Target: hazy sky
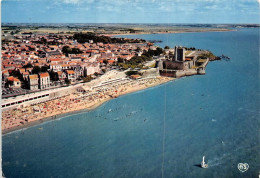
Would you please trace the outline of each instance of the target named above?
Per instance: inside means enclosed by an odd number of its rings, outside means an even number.
[[[2,0],[2,22],[16,22],[39,23],[119,23],[259,23],[259,8],[260,0]]]

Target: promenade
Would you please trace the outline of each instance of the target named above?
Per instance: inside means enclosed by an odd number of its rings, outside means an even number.
[[[10,129],[10,131],[26,127],[32,123],[37,123],[36,121],[43,122],[45,118],[54,119],[58,116],[67,113],[75,112],[81,110],[87,109],[88,110],[93,109],[97,107],[107,101],[122,95],[140,90],[157,85],[173,80],[173,78],[163,77],[159,76],[157,77],[153,77],[143,78],[138,80],[134,80],[125,78],[114,79],[114,80],[104,82],[98,85],[96,85],[90,88],[88,85],[81,84],[82,90],[70,90],[73,92],[65,94],[61,96],[58,96],[41,101],[38,101],[31,104],[24,105],[20,105],[17,107],[3,111],[2,116],[2,129],[3,133],[7,133]]]

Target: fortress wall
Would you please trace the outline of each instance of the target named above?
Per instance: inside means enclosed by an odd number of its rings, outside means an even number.
[[[179,78],[185,76],[197,75],[198,73],[197,69],[190,69],[186,70],[160,70],[160,74],[161,76],[165,76]]]
[[[188,70],[180,70],[176,71],[176,76],[175,77],[177,78],[185,76],[189,76],[198,74],[197,70],[195,69],[190,69]]]

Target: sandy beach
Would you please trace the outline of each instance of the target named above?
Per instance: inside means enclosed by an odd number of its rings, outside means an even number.
[[[45,121],[51,120],[69,114],[82,111],[84,112],[93,109],[110,100],[126,94],[141,90],[158,85],[165,83],[169,81],[173,80],[173,78],[163,77],[159,76],[157,77],[140,79],[136,80],[129,79],[127,80],[109,84],[105,86],[96,87],[90,91],[85,93],[81,92],[75,92],[58,98],[54,98],[47,101],[35,104],[29,105],[22,105],[14,109],[7,110],[2,112],[2,132],[3,134],[26,127],[39,124]]]

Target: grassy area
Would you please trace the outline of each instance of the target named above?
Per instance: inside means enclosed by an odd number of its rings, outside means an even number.
[[[209,58],[210,60],[214,60],[216,57],[212,52],[208,51],[207,53],[203,54],[203,56],[198,57],[204,59],[206,58]]]
[[[192,66],[192,69],[196,69],[200,67],[199,66]]]
[[[141,64],[137,64],[123,63],[118,63],[118,67],[119,66],[125,69],[132,68],[132,69],[137,68],[141,68],[144,66]]]
[[[208,60],[206,59],[200,59],[198,60],[197,61],[197,62],[202,63],[206,62]]]

